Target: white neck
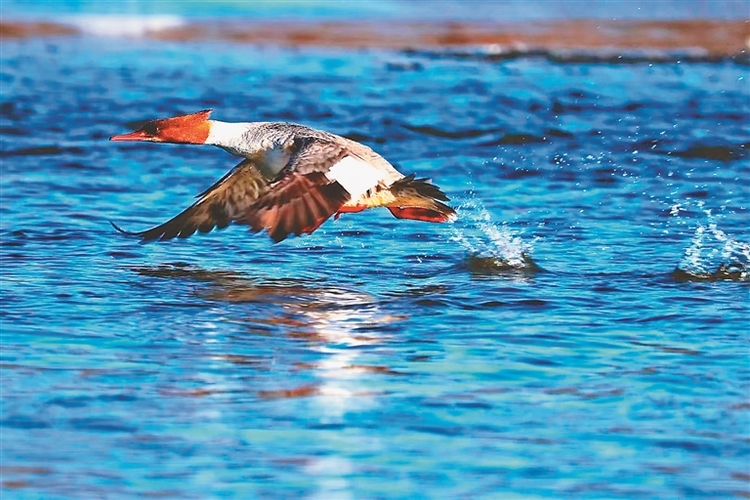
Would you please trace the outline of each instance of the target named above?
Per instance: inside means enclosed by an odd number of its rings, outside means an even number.
[[[209,134],[205,142],[205,144],[218,146],[237,156],[248,156],[254,153],[256,148],[253,147],[249,132],[253,127],[253,123],[231,123],[213,120],[209,120],[210,126]]]

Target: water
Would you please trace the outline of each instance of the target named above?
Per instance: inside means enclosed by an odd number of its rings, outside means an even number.
[[[750,96],[744,60],[642,59],[621,64],[607,58],[488,57],[480,49],[463,52],[295,49],[204,43],[166,44],[146,40],[82,37],[2,42],[0,233],[2,268],[2,498],[117,498],[143,496],[174,498],[721,498],[750,496],[748,320]],[[460,215],[454,224],[435,225],[394,219],[384,210],[344,215],[313,234],[276,244],[239,226],[191,239],[144,245],[114,232],[108,220],[134,231],[165,221],[237,162],[223,151],[202,147],[110,143],[107,138],[146,118],[163,117],[212,107],[220,121],[292,120],[368,142],[406,172],[430,177],[450,195]]]
[[[505,0],[501,2],[484,0],[440,0],[436,1],[382,0],[360,0],[356,2],[344,2],[337,0],[295,0],[250,2],[229,0],[208,1],[192,0],[185,2],[158,2],[139,0],[128,0],[124,2],[93,2],[86,0],[3,0],[3,11],[6,19],[29,18],[71,21],[85,29],[102,34],[111,34],[126,27],[133,27],[134,17],[149,16],[148,24],[152,27],[160,21],[170,21],[177,18],[202,20],[228,18],[251,20],[261,19],[276,22],[280,20],[358,20],[367,19],[383,21],[405,20],[452,21],[511,22],[529,20],[565,20],[585,18],[610,19],[743,19],[747,17],[747,5],[745,0],[705,0],[686,2],[682,0],[662,0],[655,2],[644,0],[617,1],[607,0],[587,0],[585,10],[577,0],[546,1],[541,9],[539,3],[520,0]],[[99,32],[98,28],[106,22],[110,31]],[[119,22],[112,22],[112,16],[117,17]]]

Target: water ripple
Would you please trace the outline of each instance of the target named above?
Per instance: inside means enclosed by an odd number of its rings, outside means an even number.
[[[742,57],[663,54],[543,52],[494,53],[492,47],[423,51],[322,49],[206,43],[74,37],[2,40],[0,227],[2,368],[2,486],[9,496],[40,498],[140,497],[449,498],[612,498],[727,497],[747,493],[747,400],[748,234],[747,77]],[[144,245],[115,233],[107,220],[147,224],[172,214],[237,163],[222,150],[181,145],[113,144],[106,138],[142,120],[208,108],[225,121],[290,119],[362,140],[409,173],[432,178],[451,197],[459,218],[449,225],[395,219],[384,209],[329,220],[311,235],[275,244],[240,227],[177,241]]]

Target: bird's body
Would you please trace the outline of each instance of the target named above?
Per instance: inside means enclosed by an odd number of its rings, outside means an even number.
[[[171,220],[151,229],[133,234],[148,240],[188,237],[196,232],[209,232],[215,227],[224,228],[232,222],[248,225],[254,233],[264,229],[277,243],[291,234],[311,233],[330,217],[376,207],[387,207],[395,217],[433,222],[443,222],[454,218],[455,211],[440,201],[447,201],[445,194],[427,180],[401,174],[384,158],[367,146],[340,136],[297,124],[268,122],[231,123],[209,120],[210,110],[193,114],[151,121],[135,132],[113,136],[110,140],[161,142],[214,145],[243,158],[242,162],[212,186],[198,196],[198,201]]]

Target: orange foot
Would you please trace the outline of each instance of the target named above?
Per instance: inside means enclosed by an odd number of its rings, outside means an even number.
[[[445,222],[449,220],[449,216],[437,211],[424,208],[410,207],[388,207],[388,208],[394,217],[402,219],[409,219],[430,222]]]

